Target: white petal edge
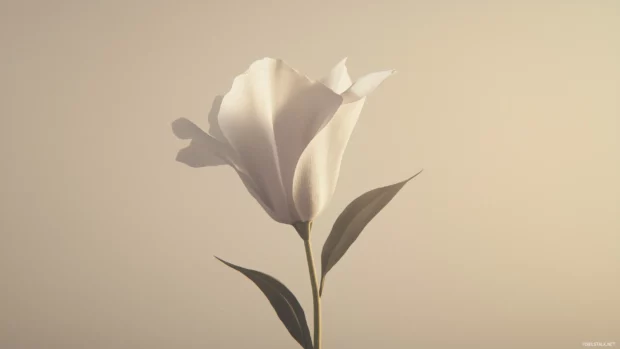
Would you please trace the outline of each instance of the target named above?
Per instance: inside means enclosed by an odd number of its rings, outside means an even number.
[[[340,171],[342,159],[348,142],[358,120],[367,95],[373,92],[385,79],[393,74],[394,70],[368,74],[357,80],[345,93],[349,93],[349,102],[342,105],[331,120],[316,136],[302,154],[296,169],[293,182],[293,198],[301,219],[305,221],[312,220],[321,213],[333,195],[336,187]]]
[[[208,121],[209,125],[208,134],[214,138],[222,142],[227,142],[219,126],[218,116],[223,98],[223,95],[217,95],[214,99],[212,103],[211,108],[208,115]]]
[[[260,188],[256,186],[252,179],[246,174],[241,171],[235,170],[240,178],[248,191],[251,195],[261,206],[268,215],[273,219],[281,223],[286,223],[286,221],[282,221],[281,219],[274,211],[268,197]]]
[[[390,70],[386,71],[381,71],[368,74],[356,80],[346,91],[342,93],[343,103],[351,103],[359,100],[369,95],[386,79],[390,76],[396,73],[396,70]]]
[[[346,66],[347,58],[346,56],[332,68],[326,77],[322,78],[321,81],[324,85],[328,87],[337,94],[341,94],[348,89],[352,85],[352,81],[348,73],[348,70]]]

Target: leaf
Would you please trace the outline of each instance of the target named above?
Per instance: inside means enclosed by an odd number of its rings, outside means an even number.
[[[312,342],[304,311],[302,307],[292,292],[284,285],[276,279],[268,275],[261,272],[241,267],[225,261],[217,257],[216,258],[224,264],[242,273],[257,285],[268,299],[278,316],[294,339],[305,349],[312,349]]]
[[[322,250],[321,260],[322,264],[322,273],[320,291],[321,295],[326,275],[343,256],[360,234],[365,227],[393,198],[404,186],[408,182],[422,172],[422,170],[411,177],[398,183],[387,186],[374,189],[365,193],[354,200],[348,205],[336,220]]]

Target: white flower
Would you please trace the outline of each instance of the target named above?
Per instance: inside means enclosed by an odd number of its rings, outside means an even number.
[[[335,190],[344,151],[367,96],[394,71],[385,71],[368,74],[352,83],[347,71],[345,58],[334,67],[327,76],[319,81],[313,81],[278,59],[264,58],[253,63],[246,72],[236,77],[229,92],[225,96],[215,98],[209,118],[210,127],[208,134],[186,118],[181,118],[172,123],[174,133],[181,139],[191,139],[190,145],[179,152],[176,160],[193,167],[199,167],[228,164],[236,171],[248,190],[274,220],[288,224],[313,220],[328,203]]]

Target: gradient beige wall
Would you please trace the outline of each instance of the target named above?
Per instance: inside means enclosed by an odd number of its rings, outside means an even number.
[[[324,296],[324,348],[581,348],[583,341],[620,341],[620,2],[616,1],[236,1],[5,1],[0,2],[0,191],[0,349],[41,349],[296,348],[260,291],[244,277],[213,260],[213,255],[275,275],[297,294],[310,319],[312,306],[302,242],[292,228],[271,221],[228,167],[192,169],[174,161],[175,153],[186,144],[173,137],[169,124],[178,117],[187,117],[204,126],[213,96],[228,90],[233,78],[261,56],[279,57],[317,79],[345,55],[353,76],[389,67],[399,70],[368,101],[345,157],[338,189],[329,210],[315,223],[314,246],[319,250],[335,218],[349,201],[368,189],[396,182],[423,168],[425,172],[408,185],[372,223],[330,275]]]

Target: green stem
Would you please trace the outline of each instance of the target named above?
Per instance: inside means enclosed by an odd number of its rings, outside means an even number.
[[[304,240],[306,254],[308,266],[312,288],[313,302],[314,308],[314,349],[321,349],[321,302],[319,293],[318,282],[314,262],[310,238],[306,239],[308,240]]]

